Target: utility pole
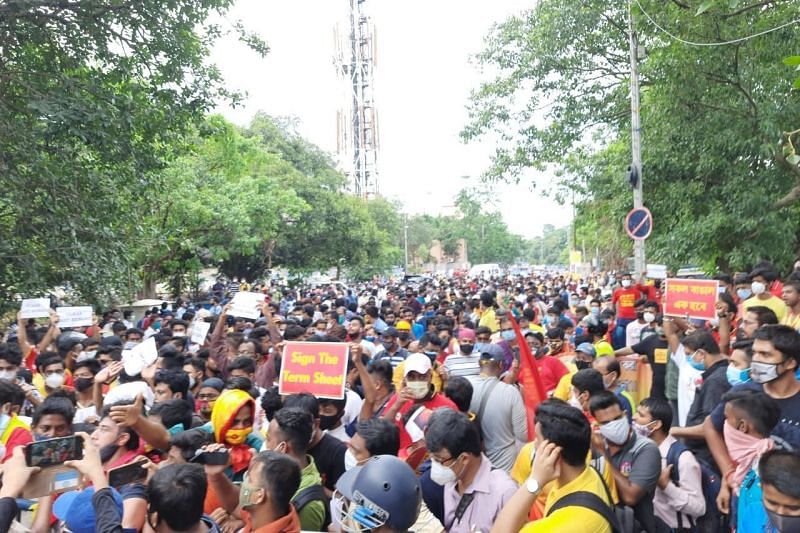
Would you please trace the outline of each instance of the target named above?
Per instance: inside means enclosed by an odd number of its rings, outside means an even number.
[[[407,214],[404,214],[404,274],[408,274],[408,221]]]
[[[631,112],[632,134],[632,166],[637,177],[633,193],[634,209],[643,207],[641,144],[640,99],[638,64],[638,39],[635,31],[633,13],[632,2],[629,1],[628,6],[631,83]],[[634,263],[637,276],[645,270],[645,241],[641,239],[634,239]]]

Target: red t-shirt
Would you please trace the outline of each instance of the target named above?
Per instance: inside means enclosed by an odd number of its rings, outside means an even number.
[[[404,415],[409,412],[412,408],[418,405],[416,402],[408,402],[402,406],[396,415],[394,422],[398,427],[400,434],[400,447],[398,457],[404,460],[408,455],[408,447],[414,443],[405,426]],[[435,393],[431,399],[422,403],[425,409],[434,410],[440,408],[448,408],[458,411],[457,406],[447,397],[439,393]],[[384,409],[384,413],[391,408],[398,399],[398,395],[396,393],[387,403]]]
[[[568,369],[558,357],[546,355],[534,360],[536,366],[546,393],[553,391],[557,386],[563,376],[570,372]]]
[[[19,446],[25,446],[33,441],[32,435],[30,431],[22,427],[18,427],[13,429],[7,440],[4,444],[6,449],[6,453],[2,461],[3,463],[11,457],[15,448]]]
[[[638,289],[632,287],[627,289],[621,288],[615,290],[612,297],[612,303],[616,304],[617,310],[617,318],[628,319],[636,319],[637,315],[636,314],[635,303],[640,297],[640,293]]]

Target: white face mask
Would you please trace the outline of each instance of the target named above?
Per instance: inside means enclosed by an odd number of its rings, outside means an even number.
[[[349,470],[357,466],[358,466],[358,461],[350,449],[348,448],[345,453],[344,460],[345,470]]]
[[[46,386],[52,389],[58,388],[62,386],[64,382],[64,378],[63,374],[55,373],[56,374],[51,374],[46,377],[45,382]]]
[[[411,392],[415,399],[422,399],[428,394],[429,390],[429,383],[425,381],[409,381],[405,384]]]
[[[622,445],[627,441],[630,430],[630,426],[626,417],[622,416],[621,418],[604,424],[599,427],[599,431],[604,438],[610,443],[616,445]]]
[[[569,400],[568,403],[572,406],[582,411],[583,411],[583,407],[579,399],[572,395]]]
[[[763,282],[753,281],[751,284],[751,290],[754,295],[759,295],[765,292],[766,288],[766,286]]]
[[[656,317],[653,313],[645,312],[643,316],[644,321],[649,324],[653,322],[654,321]]]
[[[4,371],[0,371],[0,380],[10,381],[14,381],[16,378],[16,372],[12,370],[2,370]]]
[[[621,281],[621,283],[622,287],[627,288],[631,286],[631,280],[625,279]]]
[[[457,480],[457,476],[451,468],[445,466],[436,460],[431,460],[431,480],[440,485],[444,485],[448,483],[454,482]]]
[[[196,380],[194,376],[190,375],[189,378],[189,389],[193,389],[194,388],[196,384]]]

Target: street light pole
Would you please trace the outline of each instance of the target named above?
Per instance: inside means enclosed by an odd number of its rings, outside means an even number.
[[[632,2],[628,1],[629,37],[631,81],[630,80],[631,100],[632,150],[632,166],[637,178],[633,193],[634,209],[643,208],[641,145],[640,96],[638,65],[638,40],[634,25]],[[645,271],[645,243],[643,239],[634,239],[634,260],[635,270],[637,274]]]
[[[407,214],[404,214],[404,274],[408,274],[408,223]]]

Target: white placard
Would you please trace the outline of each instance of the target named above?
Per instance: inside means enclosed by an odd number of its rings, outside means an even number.
[[[205,341],[211,325],[211,323],[201,320],[202,321],[197,321],[192,324],[192,331],[190,339],[192,343],[203,345]]]
[[[157,360],[158,354],[155,337],[151,337],[136,345],[132,350],[123,350],[122,354],[122,358],[124,365],[125,372],[129,375],[137,375],[146,367],[152,365]]]
[[[91,326],[93,322],[93,310],[91,306],[68,306],[64,307],[58,307],[56,311],[59,316],[59,327],[70,327]]]
[[[231,302],[232,306],[228,313],[229,315],[237,317],[247,318],[255,320],[261,316],[261,312],[259,308],[259,304],[263,303],[265,299],[265,295],[261,293],[249,292],[237,292]]]
[[[658,264],[647,264],[646,276],[651,279],[667,279],[667,266]]]
[[[25,319],[34,318],[49,317],[50,311],[50,302],[49,298],[35,298],[31,299],[23,299],[21,305],[21,318]]]

